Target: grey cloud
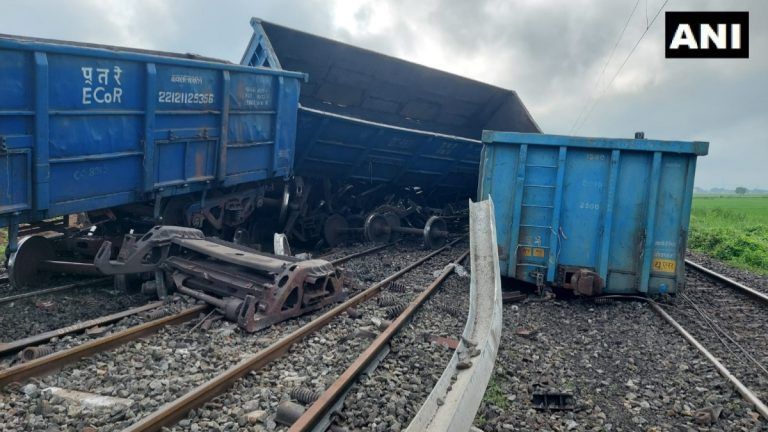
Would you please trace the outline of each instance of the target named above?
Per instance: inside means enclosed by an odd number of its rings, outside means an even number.
[[[593,92],[595,81],[626,19],[636,0],[530,1],[485,0],[393,0],[388,3],[395,21],[381,33],[351,32],[335,27],[330,2],[318,0],[235,0],[224,2],[193,0],[106,2],[95,0],[5,2],[0,19],[0,32],[111,44],[141,44],[143,48],[190,52],[237,61],[250,38],[249,17],[254,16],[388,54],[423,62],[417,41],[428,37],[444,49],[447,63],[454,59],[481,59],[487,68],[460,63],[465,69],[451,71],[517,91],[545,132],[566,134]],[[626,65],[619,80],[601,98],[578,134],[596,136],[631,136],[634,130],[645,130],[650,138],[710,140],[712,153],[700,161],[696,184],[703,187],[768,187],[764,167],[768,160],[768,32],[768,2],[757,0],[678,0],[669,2],[667,10],[750,10],[750,60],[664,60],[662,14]],[[637,11],[598,89],[602,88],[645,28],[645,0],[641,0]],[[371,1],[354,16],[363,29],[375,25],[377,1]],[[621,78],[637,76],[638,88],[619,88]],[[647,0],[649,14],[654,14],[664,0]],[[127,7],[132,13],[119,12]]]

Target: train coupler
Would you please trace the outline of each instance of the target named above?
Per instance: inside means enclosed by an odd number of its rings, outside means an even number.
[[[121,250],[116,261],[106,260],[102,254],[95,264],[107,274],[123,274],[133,272],[155,272],[154,286],[165,286],[214,306],[226,319],[236,323],[247,332],[253,332],[344,299],[342,275],[330,262],[316,259],[304,260],[289,256],[279,256],[253,250],[244,246],[214,238],[206,238],[197,230],[186,228],[179,230],[174,227],[157,227],[135,241],[125,241],[126,251]]]

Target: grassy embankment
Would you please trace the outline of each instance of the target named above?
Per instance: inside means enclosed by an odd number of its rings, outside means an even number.
[[[735,196],[695,196],[693,202],[688,248],[703,252],[714,258],[737,267],[748,269],[763,274],[768,274],[768,196],[739,197]]]

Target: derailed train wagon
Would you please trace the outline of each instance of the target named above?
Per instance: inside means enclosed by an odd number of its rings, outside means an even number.
[[[36,248],[27,243],[29,262],[17,255],[10,262],[33,278],[37,261],[50,255],[53,247],[91,258],[106,237],[118,246],[123,233],[150,227],[158,222],[199,227],[210,226],[217,231],[242,224],[264,201],[267,180],[290,177],[293,169],[296,113],[302,73],[242,66],[198,56],[11,36],[0,37],[0,226],[9,226],[9,253],[16,252],[19,224],[28,223],[23,234],[58,231],[57,244]],[[78,232],[52,218],[101,210],[102,217],[90,212],[91,221],[101,229],[97,232]],[[84,268],[80,263],[58,264],[57,270],[68,271]]]
[[[309,79],[302,84],[297,131],[295,173],[309,178],[322,176],[376,185],[385,184],[396,188],[417,187],[436,205],[457,200],[464,201],[474,195],[480,157],[482,129],[539,132],[539,128],[515,92],[360,48],[253,18],[251,22],[254,33],[241,64],[298,70],[309,73]]]
[[[157,52],[0,36],[0,130],[3,151],[7,160],[7,175],[0,178],[0,214],[18,213],[18,222],[38,220],[60,215],[121,205],[157,195],[164,196],[288,176],[292,169],[296,111],[301,73],[248,67]]]
[[[543,286],[563,287],[585,295],[604,293],[674,293],[685,284],[684,261],[697,156],[707,155],[709,143],[631,139],[588,138],[538,134],[486,131],[483,135],[484,146],[478,194],[480,198],[494,197],[502,275]]]

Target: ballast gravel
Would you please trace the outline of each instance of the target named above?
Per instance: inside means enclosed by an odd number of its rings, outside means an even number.
[[[371,373],[366,375],[351,389],[339,415],[335,417],[336,424],[352,431],[399,431],[406,428],[426,399],[448,364],[454,349],[429,341],[429,336],[443,337],[458,341],[465,325],[468,311],[469,277],[454,274],[448,278],[434,294],[414,315],[412,319],[392,340],[391,351]]]
[[[475,420],[475,426],[485,431],[765,431],[766,425],[710,363],[644,302],[617,302],[594,303],[588,300],[529,301],[504,305],[504,332],[494,372]],[[574,395],[574,409],[562,411],[538,411],[532,402],[533,393],[546,391],[564,392]]]
[[[0,304],[0,341],[7,342],[74,324],[78,322],[95,318],[141,305],[147,302],[147,297],[139,293],[127,293],[113,289],[111,281],[103,284],[85,287],[38,296],[19,299],[8,303]]]
[[[345,314],[292,348],[286,356],[276,360],[261,370],[251,372],[246,378],[239,380],[231,390],[218,397],[201,409],[193,411],[172,430],[177,431],[234,430],[246,427],[250,430],[286,430],[285,426],[278,423],[276,417],[277,406],[283,401],[292,400],[291,391],[297,388],[321,392],[331,385],[368,346],[378,332],[375,324],[386,319],[383,308],[377,306],[375,297],[356,308],[359,318],[354,319]],[[398,295],[404,301],[409,301],[433,280],[435,271],[439,271],[466,248],[466,244],[460,244],[432,258],[420,266],[407,273],[398,281],[407,287],[406,293],[391,293],[385,288],[382,293]],[[381,261],[369,260],[348,269],[354,284],[366,289],[372,282],[382,279],[384,275],[378,275],[371,280],[365,281],[371,274],[370,267],[391,262],[402,268],[428,253],[422,250],[415,253],[401,253],[390,255]],[[432,347],[433,358],[429,354],[422,362],[434,361],[443,365],[434,367],[438,378],[447,363],[450,355],[444,361],[438,358],[444,354]],[[374,427],[381,423],[386,431],[390,414],[378,414],[371,423]],[[380,401],[389,396],[384,387],[374,386],[372,392],[380,396]],[[395,350],[403,350],[404,355],[413,351],[397,340]],[[434,383],[424,378],[423,385],[428,393]],[[437,330],[439,326],[436,321],[430,328]]]
[[[101,431],[121,430],[155,410],[165,403],[175,399],[249,355],[259,351],[283,336],[305,324],[320,311],[284,322],[253,334],[244,333],[235,325],[222,320],[217,321],[207,330],[194,326],[203,319],[203,315],[182,325],[165,327],[155,335],[126,344],[82,360],[52,375],[29,380],[34,387],[10,386],[0,390],[0,430],[14,431],[25,430],[80,430],[91,427]],[[343,265],[355,276],[350,279],[349,290],[354,291],[369,283],[383,278],[427,253],[416,243],[410,243],[351,260]],[[130,399],[131,403],[128,407],[96,408],[71,403],[46,391],[50,386],[107,396]],[[312,363],[317,362],[319,357],[313,356]]]
[[[694,262],[730,278],[749,287],[763,292],[768,294],[768,275],[763,275],[757,274],[748,270],[736,268],[713,258],[703,253],[688,250],[686,258]]]

